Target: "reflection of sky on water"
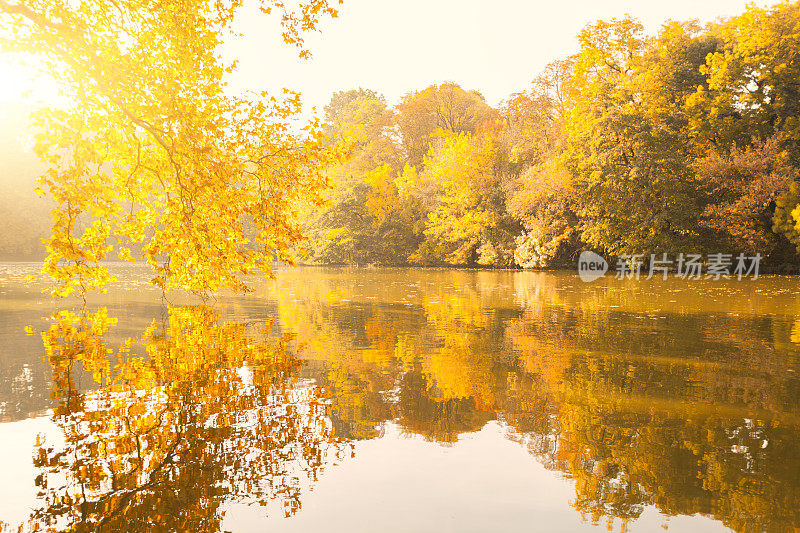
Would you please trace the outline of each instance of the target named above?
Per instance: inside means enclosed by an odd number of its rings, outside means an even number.
[[[547,470],[518,445],[507,439],[501,424],[489,423],[480,431],[463,436],[455,446],[445,447],[408,434],[395,424],[388,424],[384,435],[379,439],[358,442],[355,446],[355,460],[349,460],[326,472],[305,500],[302,512],[292,518],[271,522],[271,531],[374,531],[378,524],[381,531],[421,531],[436,523],[441,531],[510,531],[526,523],[530,531],[597,531],[598,527],[575,521],[575,511],[564,504],[574,498],[574,490],[570,481]],[[39,433],[55,444],[64,435],[47,417],[0,424],[0,440],[3,444],[0,467],[5,479],[14,479],[16,483],[0,483],[0,516],[8,523],[22,523],[36,502],[35,472],[29,458]],[[691,530],[699,532],[728,531],[712,519],[679,517],[665,518],[649,507],[629,531],[655,531],[667,523],[671,531]],[[264,531],[264,508],[229,502],[223,506],[226,514],[222,529],[239,532]],[[280,509],[267,507],[277,516]]]
[[[557,532],[598,531],[606,529],[577,521],[574,510],[564,504],[574,499],[574,489],[570,481],[547,470],[522,448],[506,438],[503,427],[493,421],[477,432],[464,435],[453,447],[444,447],[404,433],[397,425],[389,424],[383,438],[357,442],[355,450],[356,458],[328,471],[305,500],[303,511],[292,519],[271,524],[273,531],[290,532],[331,530],[359,532],[380,531],[428,531],[434,523],[438,531],[538,531]],[[648,509],[629,531],[658,531],[667,522],[674,531],[689,530],[699,532],[727,531],[722,525],[710,519],[675,517],[667,520],[654,509]],[[256,532],[262,527],[257,509],[233,506],[223,525],[232,531]]]
[[[0,470],[3,474],[0,484],[0,520],[12,524],[24,523],[35,506],[37,489],[34,483],[36,472],[31,460],[37,440],[37,436],[44,434],[51,443],[63,444],[63,431],[48,417],[38,417],[25,420],[0,424]]]

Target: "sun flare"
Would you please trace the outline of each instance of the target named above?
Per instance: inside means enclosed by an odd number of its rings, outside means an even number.
[[[62,94],[56,82],[52,77],[45,73],[36,60],[31,57],[22,57],[0,56],[0,103],[23,103],[35,106],[45,106],[62,107],[66,104],[67,100]]]

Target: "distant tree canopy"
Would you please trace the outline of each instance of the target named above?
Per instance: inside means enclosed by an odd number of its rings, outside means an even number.
[[[410,164],[415,165],[421,164],[433,137],[440,130],[458,133],[474,133],[479,125],[493,118],[496,114],[485,102],[483,96],[476,91],[467,91],[453,83],[445,83],[439,86],[433,85],[424,90],[410,93],[404,96],[397,108],[397,123]]]
[[[335,94],[327,110],[325,127],[331,142],[349,141],[350,161],[330,166],[326,172],[339,187],[322,210],[306,216],[311,238],[306,247],[309,262],[550,267],[574,260],[576,252],[589,247],[606,254],[704,252],[761,253],[772,266],[796,268],[800,234],[800,3],[783,2],[769,9],[750,7],[743,15],[703,26],[695,22],[669,22],[654,36],[645,35],[641,24],[630,18],[592,23],[579,34],[579,53],[548,65],[528,90],[512,95],[496,110],[488,106],[480,94],[449,82],[406,94],[393,109],[387,109],[382,96],[364,89]]]

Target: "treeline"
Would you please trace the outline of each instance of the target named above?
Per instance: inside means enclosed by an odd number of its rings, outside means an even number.
[[[751,7],[739,17],[704,25],[694,21],[666,23],[655,37],[646,35],[641,24],[630,18],[592,23],[579,34],[579,53],[548,65],[528,90],[512,95],[495,110],[478,93],[449,82],[406,94],[392,109],[378,92],[362,89],[336,93],[324,111],[329,142],[349,145],[350,159],[327,169],[332,186],[326,206],[303,213],[308,230],[305,262],[330,264],[451,265],[544,268],[573,262],[577,251],[590,248],[610,256],[626,253],[760,253],[773,268],[795,269],[800,233],[800,4],[785,2],[768,9]]]

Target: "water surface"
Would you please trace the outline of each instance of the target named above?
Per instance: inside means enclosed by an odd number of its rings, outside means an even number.
[[[253,294],[219,295],[205,302],[187,294],[164,294],[148,287],[145,268],[119,267],[120,280],[106,295],[90,298],[87,317],[54,312],[77,309],[75,301],[52,302],[38,282],[24,281],[37,265],[0,264],[0,518],[9,530],[130,531],[409,531],[622,531],[782,531],[800,528],[800,287],[795,277],[711,281],[602,279],[585,285],[572,273],[391,269],[279,269],[276,281],[256,281]]]

